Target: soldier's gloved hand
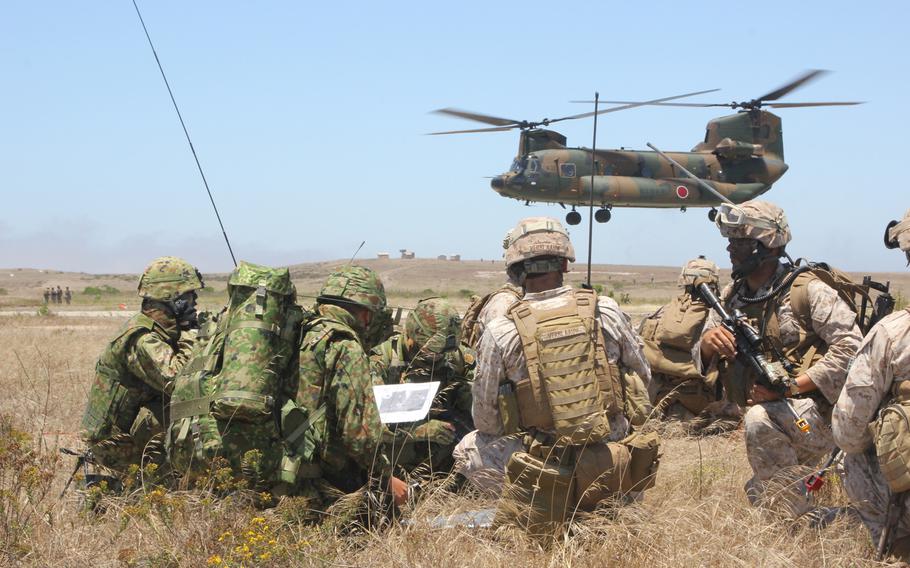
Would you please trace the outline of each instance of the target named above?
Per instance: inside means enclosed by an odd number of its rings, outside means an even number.
[[[412,433],[413,437],[418,441],[427,441],[442,445],[451,445],[455,440],[455,427],[450,423],[439,420],[429,420],[429,421],[416,427]]]

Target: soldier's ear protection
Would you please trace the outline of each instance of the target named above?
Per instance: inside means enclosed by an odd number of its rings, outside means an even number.
[[[899,247],[899,243],[897,238],[890,238],[890,230],[895,226],[899,224],[899,221],[895,220],[891,220],[887,225],[884,234],[884,243],[886,248],[890,249],[894,249]]]

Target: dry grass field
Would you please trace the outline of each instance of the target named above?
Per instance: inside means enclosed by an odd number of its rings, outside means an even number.
[[[0,526],[0,566],[401,566],[503,567],[530,566],[874,566],[866,531],[854,521],[839,520],[824,530],[810,529],[804,521],[781,521],[773,512],[749,507],[741,489],[749,474],[740,431],[725,437],[693,439],[666,428],[657,484],[640,503],[576,519],[568,535],[547,547],[511,529],[435,528],[427,518],[496,504],[479,496],[428,491],[407,515],[414,521],[382,532],[342,534],[332,526],[319,527],[297,523],[299,503],[286,502],[273,509],[258,510],[240,495],[219,501],[198,493],[168,492],[152,486],[139,486],[128,496],[102,499],[107,511],[99,515],[86,512],[76,491],[59,496],[74,465],[74,458],[59,455],[59,447],[79,448],[77,431],[95,359],[120,324],[121,319],[80,316],[8,315],[0,318]],[[425,295],[445,294],[465,308],[472,293],[484,293],[501,283],[502,263],[419,261],[365,261],[383,274],[393,304],[409,306]],[[122,303],[135,310],[134,276],[96,276],[4,270],[15,275],[5,282],[2,308],[36,311],[41,290],[54,278],[80,292],[87,286],[110,286],[118,291],[98,300],[85,296],[69,310],[111,309]],[[595,266],[594,281],[616,296],[629,293],[627,308],[639,315],[674,294],[677,268]],[[312,295],[335,262],[295,266],[292,271],[301,296]],[[838,483],[832,479],[820,499],[825,505],[846,504]],[[207,278],[215,293],[202,299],[212,307],[224,298],[224,275]],[[906,276],[889,275],[905,296],[910,288]],[[584,275],[580,267],[571,275],[574,283]]]

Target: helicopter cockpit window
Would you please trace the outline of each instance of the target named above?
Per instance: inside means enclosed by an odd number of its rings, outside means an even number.
[[[576,176],[576,165],[573,163],[567,163],[563,164],[560,164],[560,177],[573,178]]]
[[[532,174],[539,172],[539,160],[534,157],[528,159],[527,167],[527,171]]]
[[[523,171],[525,165],[525,161],[521,159],[516,158],[513,162],[511,166],[510,171],[517,174]]]

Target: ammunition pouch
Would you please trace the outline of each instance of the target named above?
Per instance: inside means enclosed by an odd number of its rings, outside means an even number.
[[[881,471],[890,488],[893,493],[899,493],[910,490],[910,395],[910,381],[895,382],[893,389],[896,397],[896,401],[882,409],[877,420],[870,425],[873,437],[875,448]]]

